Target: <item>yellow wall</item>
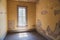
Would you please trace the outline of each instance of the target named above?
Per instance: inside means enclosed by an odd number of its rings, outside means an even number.
[[[0,3],[0,40],[3,40],[6,34],[7,30],[7,6],[6,8],[7,4],[6,6],[6,0],[1,0]]]
[[[14,21],[14,25],[13,26],[15,27],[10,26],[9,30],[10,29],[11,30],[15,30],[19,28],[18,26],[17,28],[17,8],[18,4],[20,6],[26,6],[27,8],[27,26],[28,24],[27,29],[31,29],[36,28],[31,25],[35,25],[35,18],[36,20],[35,16],[36,17],[35,13],[36,15],[35,7],[35,3],[25,2],[23,2],[11,1],[12,0],[8,1],[8,21],[11,21],[9,22]],[[11,27],[12,27],[12,28],[11,29]]]
[[[54,12],[54,10],[60,10],[60,4],[58,0],[41,0],[37,2],[36,7],[36,22],[37,26],[40,24],[39,28],[38,26],[37,29],[39,33],[40,31],[40,27],[44,30],[46,31],[48,26],[49,24],[49,26],[52,32],[53,30],[54,32],[56,25],[56,24],[60,19],[60,14],[57,14],[55,17]],[[46,13],[44,14],[42,14],[43,9]],[[39,22],[40,22],[41,23],[39,23]]]

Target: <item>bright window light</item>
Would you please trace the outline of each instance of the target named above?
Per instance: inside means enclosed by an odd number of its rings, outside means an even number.
[[[18,7],[18,25],[19,27],[24,26],[26,26],[26,7]]]

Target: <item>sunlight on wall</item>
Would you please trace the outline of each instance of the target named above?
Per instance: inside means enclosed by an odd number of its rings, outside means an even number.
[[[6,34],[7,30],[7,6],[6,8],[7,4],[6,6],[6,0],[0,0],[0,40],[3,40],[5,37],[7,33]]]

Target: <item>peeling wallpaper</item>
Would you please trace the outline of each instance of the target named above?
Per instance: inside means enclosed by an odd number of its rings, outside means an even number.
[[[60,10],[59,12],[60,8],[60,1],[58,0],[40,0],[36,5],[36,24],[37,28],[36,26],[38,32],[45,36],[48,36],[54,40],[58,40],[60,37],[60,30],[59,32],[60,28]]]

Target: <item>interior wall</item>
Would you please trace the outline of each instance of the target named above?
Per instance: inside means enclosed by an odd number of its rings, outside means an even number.
[[[6,0],[1,0],[0,3],[0,40],[3,40],[5,38],[7,30],[7,9]]]
[[[44,35],[50,35],[52,39],[53,38],[53,40],[56,35],[57,35],[56,39],[58,37],[57,32],[59,31],[56,32],[56,30],[60,29],[56,27],[58,26],[57,25],[60,25],[60,24],[59,20],[60,22],[60,1],[58,0],[39,0],[36,5],[36,21],[37,27],[36,27],[38,32],[44,34],[42,35],[46,34]],[[56,34],[54,33],[55,31],[56,33]],[[58,23],[59,21],[59,24]],[[41,31],[40,32],[40,30],[41,30]],[[55,36],[53,36],[53,35],[54,35]]]
[[[26,6],[27,8],[27,27],[26,25],[27,29],[26,27],[27,30],[34,29],[36,27],[34,26],[36,22],[35,23],[36,19],[36,10],[35,5],[36,7],[35,3],[29,2],[21,2],[23,1],[20,2],[16,1],[8,0],[7,7],[8,5],[7,9],[8,7],[8,26],[9,30],[16,30],[21,28],[22,27],[18,27],[17,24],[17,7],[20,6]]]

